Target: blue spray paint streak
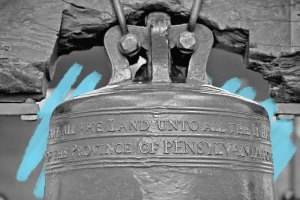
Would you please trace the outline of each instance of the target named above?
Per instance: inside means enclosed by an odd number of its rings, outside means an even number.
[[[45,180],[45,163],[41,171],[35,187],[34,190],[34,194],[37,198],[42,199],[44,196]]]
[[[75,63],[68,71],[55,89],[51,95],[48,99],[46,99],[44,106],[43,106],[38,114],[39,117],[41,118],[45,116],[49,117],[52,113],[56,106],[60,104],[64,99],[67,94],[71,89],[72,86],[75,82],[81,71],[83,67],[79,64]]]
[[[89,74],[80,84],[72,94],[70,98],[72,98],[80,95],[91,91],[94,90],[101,79],[101,75],[99,73],[95,72],[94,72],[90,74]]]
[[[272,150],[274,166],[274,180],[276,181],[281,172],[282,172],[292,158],[293,156],[296,152],[296,148],[291,139],[291,137],[293,130],[293,122],[290,120],[282,119],[271,123],[271,136]]]
[[[272,119],[276,112],[276,104],[274,100],[270,98],[268,99],[267,99],[262,102],[260,102],[260,105],[264,107],[268,114],[270,121],[272,121]]]
[[[275,115],[276,109],[276,102],[272,99],[267,99],[260,103],[261,107],[262,105],[266,110],[270,120],[270,124],[271,128],[270,133],[272,148],[273,159],[274,167],[274,180],[276,181],[281,172],[282,172],[292,158],[296,151],[296,148],[291,139],[291,137],[293,130],[293,121],[289,120],[282,119],[273,121],[273,116]],[[224,84],[222,88],[230,92],[235,93],[249,99],[255,99],[256,95],[256,91],[251,87],[247,87],[239,91],[241,84],[241,80],[235,77],[229,80]]]
[[[236,78],[229,79],[231,80],[226,81],[222,87],[222,89],[226,90],[227,91],[232,93],[236,93],[241,86],[241,80],[235,77]]]
[[[278,177],[280,174],[288,164],[288,163],[296,152],[296,148],[291,139],[291,138],[293,131],[293,124],[292,120],[283,119],[277,120],[273,120],[273,117],[276,111],[276,105],[273,99],[268,99],[260,103],[267,111],[270,119],[271,125],[271,129],[270,133],[272,148],[273,159],[274,167],[274,180],[276,181]]]
[[[101,79],[101,75],[99,73],[95,72],[94,72],[90,74],[79,84],[79,85],[74,91],[71,96],[71,98],[75,97],[88,92],[93,91]],[[34,195],[38,198],[43,198],[44,194],[45,184],[45,165],[44,168],[41,170],[40,175],[35,187],[34,191]],[[52,111],[50,115],[49,117],[51,117]],[[49,131],[49,127],[47,132],[48,133]],[[46,141],[47,143],[47,138]]]
[[[22,161],[19,167],[16,177],[18,181],[26,181],[31,173],[35,169],[42,159],[44,154],[46,150],[48,131],[49,131],[49,126],[51,115],[56,106],[62,102],[64,98],[70,90],[72,86],[75,82],[82,69],[82,66],[78,64],[74,64],[68,71],[64,76],[57,87],[53,92],[51,96],[48,98],[38,114],[38,118],[42,119],[31,138],[27,147]]]
[[[256,91],[251,87],[246,87],[244,88],[238,92],[236,93],[239,95],[244,97],[248,99],[252,99],[251,100],[255,99],[256,95]]]

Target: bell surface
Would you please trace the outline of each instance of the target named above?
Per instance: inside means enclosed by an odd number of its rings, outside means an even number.
[[[258,200],[274,199],[272,155],[271,151],[269,121],[266,112],[261,106],[211,86],[189,87],[184,84],[157,85],[139,84],[127,85],[129,86],[106,87],[95,92],[64,103],[58,107],[53,115],[47,153],[46,180],[45,200],[87,199],[119,200],[157,200],[168,199],[177,200],[216,199],[241,200],[245,199]]]

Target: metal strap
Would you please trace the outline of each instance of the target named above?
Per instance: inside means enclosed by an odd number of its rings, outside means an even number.
[[[122,35],[125,35],[129,33],[128,28],[126,22],[125,16],[123,11],[123,7],[120,2],[119,0],[113,0],[113,5],[116,12],[117,18],[121,29]]]
[[[171,83],[170,76],[170,54],[168,36],[168,29],[171,24],[169,15],[164,13],[156,12],[155,13],[151,13],[148,17],[147,25],[150,29],[151,45],[151,53],[150,62],[152,66],[152,83]]]
[[[194,0],[190,17],[188,27],[187,26],[188,31],[193,32],[194,32],[196,25],[200,10],[202,2],[202,0]]]

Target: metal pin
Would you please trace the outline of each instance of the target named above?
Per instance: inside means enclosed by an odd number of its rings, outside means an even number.
[[[202,0],[194,0],[190,17],[189,22],[187,29],[188,31],[193,32],[195,29],[196,25],[200,10],[202,2]]]
[[[122,35],[125,35],[129,33],[124,14],[122,5],[121,5],[119,0],[112,0],[113,2],[114,10],[115,8],[117,18],[121,29]]]
[[[193,32],[195,31],[198,17],[200,10],[202,2],[201,0],[194,0],[190,17],[188,27],[187,25],[187,30],[181,33],[178,40],[177,45],[178,49],[184,54],[192,54],[196,48],[197,43]]]
[[[132,57],[138,54],[138,53],[140,49],[140,45],[136,36],[130,33],[129,34],[127,23],[126,25],[126,20],[124,15],[123,8],[119,0],[113,0],[113,2],[114,8],[116,12],[117,18],[118,19],[122,35],[120,42],[119,49],[121,53],[127,57]]]

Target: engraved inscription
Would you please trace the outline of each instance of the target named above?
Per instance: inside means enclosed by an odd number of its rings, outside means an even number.
[[[52,141],[58,141],[64,138],[72,137],[76,136],[77,137],[89,135],[114,134],[119,133],[150,133],[148,132],[157,133],[179,133],[183,134],[187,133],[200,134],[214,134],[243,137],[247,138],[260,139],[270,141],[270,129],[268,124],[255,122],[249,123],[236,121],[234,122],[227,122],[214,120],[210,121],[205,119],[199,120],[161,120],[157,119],[153,120],[124,120],[108,119],[106,120],[98,121],[82,122],[70,125],[70,124],[55,128],[50,130],[49,135],[49,139]]]
[[[272,153],[269,151],[252,145],[246,144],[238,144],[230,142],[209,142],[205,141],[195,142],[193,141],[189,142],[182,140],[164,140],[163,143],[164,154],[185,155],[189,154],[190,155],[195,155],[218,156],[223,156],[240,157],[238,158],[245,157],[272,162]]]
[[[105,144],[87,145],[83,146],[72,144],[70,148],[72,157],[77,156],[77,157],[95,155],[120,155],[125,154],[123,155],[131,154],[133,150],[133,147],[131,143],[113,143],[111,144]]]
[[[50,140],[53,140],[55,138],[60,138],[64,136],[73,135],[75,135],[75,125],[71,125],[67,124],[69,125],[65,125],[61,127],[57,127],[53,129],[52,128],[49,132],[49,136],[48,136]]]
[[[255,170],[273,173],[269,123],[263,120],[244,118],[236,116],[225,118],[219,116],[207,114],[193,114],[189,115],[177,113],[165,114],[158,114],[140,113],[142,114],[112,115],[103,115],[81,118],[75,118],[62,125],[53,124],[54,126],[49,133],[49,141],[46,155],[47,163],[47,171],[70,169],[76,169],[80,167],[149,167],[154,166],[197,167],[205,167],[210,166],[242,170],[246,169],[251,170]]]
[[[272,163],[272,155],[270,146],[260,145],[256,145],[252,143],[237,142],[231,141],[226,141],[219,139],[203,139],[193,138],[189,140],[186,139],[166,138],[146,140],[140,137],[138,142],[134,142],[134,138],[127,138],[128,142],[116,142],[92,144],[91,139],[87,144],[73,143],[72,144],[68,143],[59,149],[53,148],[46,153],[46,158],[50,161],[55,161],[67,159],[74,159],[89,158],[105,156],[171,156],[175,157],[184,155],[192,157],[195,156],[213,157],[225,159],[232,158],[242,160],[252,160],[263,161]]]

